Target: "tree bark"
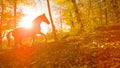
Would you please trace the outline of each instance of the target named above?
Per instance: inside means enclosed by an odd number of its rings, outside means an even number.
[[[49,0],[47,0],[47,2],[49,14],[52,27],[52,31],[54,35],[54,39],[57,40],[55,27],[53,22],[51,12]]]
[[[102,7],[101,3],[103,2],[99,2],[99,8],[100,18],[99,16],[100,20],[100,24],[102,24],[103,20],[102,22]]]
[[[3,18],[4,9],[4,5],[3,0],[2,1],[2,9],[1,16],[0,29],[0,44],[2,44],[2,30]]]
[[[77,5],[76,0],[71,0],[73,4],[74,9],[77,21],[81,26],[82,29],[83,27],[83,23],[82,23],[80,18],[78,9]]]
[[[118,4],[119,0],[114,0],[113,10],[114,8],[114,10],[116,23],[119,23],[119,12],[120,14],[119,9],[119,5]]]
[[[17,24],[16,19],[16,12],[17,6],[17,2],[16,1],[18,0],[14,0],[14,28],[16,28],[16,22]]]
[[[105,7],[106,5],[105,9],[105,13],[106,21],[106,26],[108,23],[108,13],[107,15],[108,11],[107,13],[108,8],[107,5],[107,1],[105,1]]]

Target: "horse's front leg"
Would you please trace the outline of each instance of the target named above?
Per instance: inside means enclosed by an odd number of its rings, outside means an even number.
[[[47,38],[45,34],[41,32],[38,33],[42,35],[41,36],[45,42],[46,44],[47,42]]]

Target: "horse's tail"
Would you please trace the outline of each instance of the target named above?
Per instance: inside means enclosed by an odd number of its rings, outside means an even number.
[[[6,36],[8,41],[8,45],[10,45],[10,36],[12,32],[13,31],[9,31]]]

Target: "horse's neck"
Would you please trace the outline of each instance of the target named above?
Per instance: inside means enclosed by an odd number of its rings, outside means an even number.
[[[33,29],[36,30],[40,30],[41,29],[40,24],[42,23],[37,23],[33,24]]]
[[[33,20],[33,23],[37,23],[42,21],[41,18],[42,20],[41,16],[38,16],[37,18]]]
[[[34,28],[35,27],[40,26],[41,22],[36,22],[38,23],[33,23]]]

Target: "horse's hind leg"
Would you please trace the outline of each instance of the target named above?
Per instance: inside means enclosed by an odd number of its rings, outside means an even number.
[[[45,41],[43,42],[47,43],[47,38],[45,34],[41,32],[38,34],[41,34],[41,39],[42,37],[41,41]]]

